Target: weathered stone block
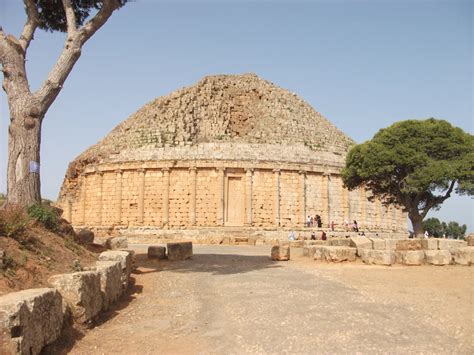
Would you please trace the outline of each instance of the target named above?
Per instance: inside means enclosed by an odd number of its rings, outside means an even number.
[[[426,238],[421,240],[422,246],[423,249],[428,250],[437,250],[438,248],[438,240],[433,238]]]
[[[446,265],[450,264],[452,258],[451,253],[447,250],[426,250],[425,253],[425,257],[426,263],[434,265]]]
[[[102,302],[100,278],[100,274],[96,271],[86,271],[74,273],[55,275],[48,279],[48,283],[53,287],[57,289],[69,307],[75,321],[79,323],[87,323],[93,320],[102,309]]]
[[[439,239],[438,239],[438,249],[441,250],[448,250],[452,255],[457,250],[464,247],[467,247],[467,242],[462,240]]]
[[[395,251],[387,250],[360,249],[359,251],[363,262],[369,264],[384,265],[389,266],[395,264]]]
[[[401,263],[405,265],[409,265],[414,266],[423,264],[425,259],[425,251],[423,250],[408,250],[406,251],[402,251],[402,259]]]
[[[408,239],[404,240],[397,240],[395,250],[399,251],[416,250],[421,250],[422,248],[421,240],[417,239]]]
[[[328,241],[320,240],[307,240],[305,241],[304,242],[304,246],[323,245],[328,245]]]
[[[329,262],[355,261],[356,257],[356,248],[340,246],[323,246],[322,249],[322,260]]]
[[[126,237],[110,237],[112,238],[108,238],[105,247],[111,250],[115,250],[124,249],[128,248],[128,242]]]
[[[464,265],[468,266],[470,265],[474,265],[474,246],[469,246],[461,248],[460,248],[454,251],[454,260],[456,264]]]
[[[120,261],[96,261],[96,269],[100,276],[100,287],[102,295],[103,303],[103,309],[108,310],[113,303],[117,302],[123,292],[122,281],[122,269]]]
[[[372,243],[367,237],[363,236],[355,236],[350,238],[350,246],[358,249],[371,249],[372,247]]]
[[[192,242],[177,242],[175,243],[167,243],[168,257],[168,259],[174,261],[181,260],[185,260],[191,258],[193,254],[193,251]]]
[[[328,241],[328,245],[331,246],[342,246],[349,247],[351,243],[350,239],[348,238],[336,238],[332,239],[329,239]]]
[[[310,250],[308,256],[314,260],[322,260],[322,250],[324,246],[322,245],[315,245],[317,246],[312,246]]]
[[[0,297],[0,354],[39,354],[43,347],[55,341],[60,335],[63,323],[62,297],[57,290],[50,288],[40,288],[36,289],[29,289],[4,295]]]
[[[134,251],[122,250],[119,251],[109,251],[103,252],[98,256],[99,261],[120,261],[122,269],[122,285],[125,290],[128,286],[129,277],[131,273],[133,266]]]
[[[374,238],[369,238],[372,243],[372,249],[377,250],[385,250],[386,248],[386,243],[384,239]]]
[[[154,259],[152,258],[159,259],[165,259],[166,257],[166,248],[163,246],[149,246],[148,248],[148,252],[147,254],[149,259]]]
[[[82,229],[77,233],[77,237],[76,238],[79,243],[84,245],[91,244],[94,242],[94,233],[88,229]]]
[[[272,260],[281,261],[285,261],[290,260],[290,246],[288,245],[276,245],[272,247],[271,252],[271,258]]]
[[[472,233],[466,237],[467,246],[474,246],[474,233]]]
[[[256,237],[249,237],[248,239],[248,243],[246,244],[253,246],[255,246],[257,241]]]
[[[289,241],[289,243],[290,247],[295,248],[303,248],[304,244],[304,241],[302,240],[295,240],[293,241]]]
[[[399,239],[385,239],[386,250],[391,250],[395,251],[396,249],[397,241],[398,243]]]

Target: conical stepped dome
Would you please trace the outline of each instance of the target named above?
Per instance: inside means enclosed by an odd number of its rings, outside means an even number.
[[[355,143],[298,96],[252,74],[238,75],[222,75],[206,77],[193,86],[181,89],[167,96],[158,98],[144,106],[119,125],[101,141],[84,152],[70,164],[60,195],[60,204],[65,205],[74,224],[87,224],[88,205],[99,208],[100,220],[95,217],[95,224],[110,226],[150,225],[172,227],[225,225],[230,218],[230,225],[256,225],[254,200],[245,194],[256,193],[258,178],[270,179],[275,170],[281,171],[339,175],[347,150]],[[217,198],[216,204],[200,214],[195,199],[199,197],[199,191],[193,191],[194,182],[179,174],[190,174],[189,168],[196,170],[197,179],[210,186],[215,183],[215,188],[208,188],[205,199]],[[289,212],[289,216],[278,218],[260,216],[260,226],[273,225],[291,225],[300,223],[310,206],[299,206],[297,211]],[[241,198],[249,204],[236,212],[227,210],[225,198]],[[146,221],[147,208],[142,205],[147,198],[160,217]],[[171,189],[164,194],[147,190],[152,182]],[[320,199],[312,209],[329,214],[329,209]],[[273,206],[274,195],[261,198],[270,203],[273,215],[282,206]],[[170,210],[173,202],[188,204],[188,210]],[[187,197],[172,197],[174,185],[187,193]],[[106,181],[111,184],[109,193],[120,194],[115,200],[105,196]],[[323,199],[322,187],[308,185],[304,191],[314,189]],[[130,202],[124,202],[124,191],[134,190]],[[124,210],[128,211],[136,207],[136,213],[125,218]],[[252,189],[251,193],[246,176],[251,176]],[[120,192],[117,186],[117,174],[120,175]],[[344,218],[343,212],[338,212],[338,219]],[[229,195],[229,187],[236,190]],[[284,186],[286,175],[281,175]],[[115,212],[109,212],[114,203]],[[287,201],[298,205],[299,201]],[[95,206],[98,195],[102,196]],[[223,180],[222,197],[220,185]],[[138,180],[143,181],[137,188]]]

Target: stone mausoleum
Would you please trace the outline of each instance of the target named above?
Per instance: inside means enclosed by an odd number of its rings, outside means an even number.
[[[57,203],[65,212],[65,217],[76,227],[89,227],[98,233],[127,234],[175,238],[182,236],[193,239],[205,235],[221,235],[229,231],[245,231],[252,235],[285,237],[290,229],[303,229],[307,215],[321,215],[325,229],[333,220],[337,229],[343,229],[343,222],[357,220],[361,230],[382,235],[392,234],[407,235],[406,214],[396,207],[385,208],[379,201],[369,201],[367,192],[362,189],[351,191],[344,189],[340,173],[345,163],[345,155],[354,142],[298,96],[252,74],[224,75],[206,77],[193,86],[182,89],[148,103],[119,125],[102,140],[77,157],[69,166]]]

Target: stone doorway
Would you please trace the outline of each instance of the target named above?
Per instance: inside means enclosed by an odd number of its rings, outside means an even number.
[[[241,176],[228,176],[227,178],[225,202],[225,226],[243,226],[244,222],[244,184],[243,180]]]

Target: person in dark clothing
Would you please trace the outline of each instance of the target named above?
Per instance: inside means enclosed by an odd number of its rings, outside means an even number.
[[[323,230],[321,238],[323,240],[327,240],[327,237],[325,232]]]
[[[316,236],[314,230],[311,234],[311,240],[316,240]]]
[[[355,232],[359,232],[359,230],[358,225],[356,220],[354,220],[353,223],[353,231]]]
[[[316,219],[317,227],[320,228],[322,227],[322,221],[320,216],[318,215],[316,215]]]

